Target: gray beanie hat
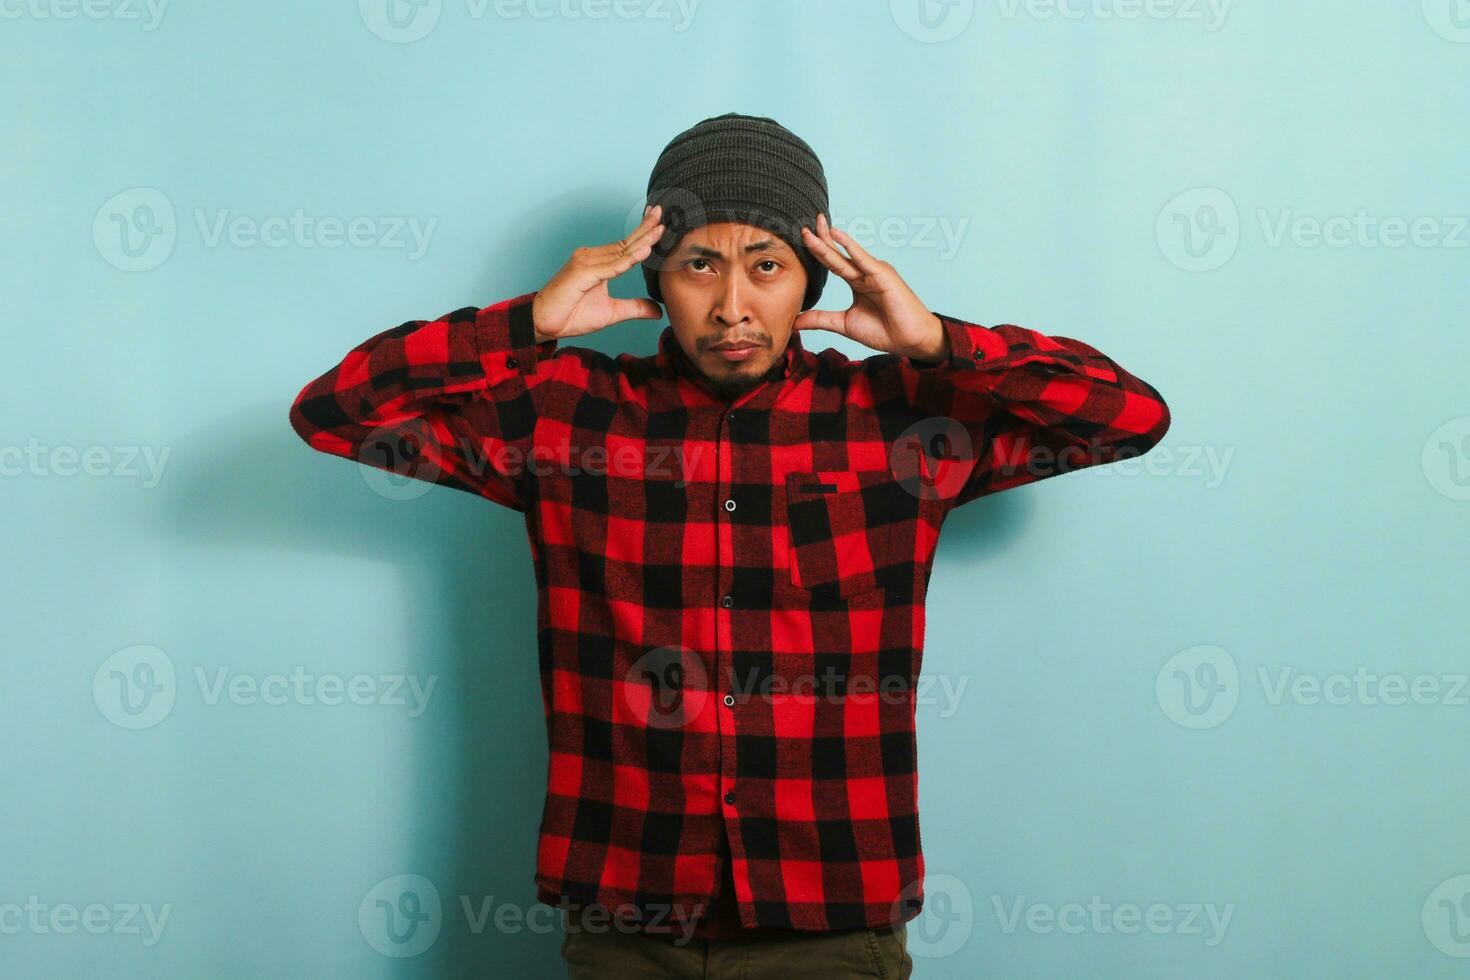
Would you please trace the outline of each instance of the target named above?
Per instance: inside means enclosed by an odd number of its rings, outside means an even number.
[[[792,247],[808,274],[802,311],[814,306],[825,285],[828,270],[802,242],[801,227],[808,226],[815,231],[817,213],[828,213],[828,189],[822,165],[808,144],[772,119],[731,113],[705,119],[673,138],[659,156],[649,180],[646,204],[662,204],[665,232],[641,264],[650,298],[663,303],[657,277],[685,232],[709,224],[731,220],[770,230]]]

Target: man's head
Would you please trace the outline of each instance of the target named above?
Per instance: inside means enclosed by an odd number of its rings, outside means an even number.
[[[732,222],[718,222],[685,233],[657,278],[674,335],[693,364],[727,397],[732,399],[756,384],[784,354],[796,315],[802,311],[808,284],[807,272],[793,249],[777,235],[757,226]]]
[[[822,165],[809,145],[771,118],[729,113],[704,120],[676,136],[662,151],[650,177],[646,203],[661,205],[665,232],[642,265],[650,297],[665,305],[676,338],[691,361],[717,386],[732,396],[752,386],[784,353],[796,314],[815,305],[827,278],[827,268],[804,246],[801,227],[815,227],[817,214],[828,212],[827,186]],[[756,348],[739,360],[721,355],[714,345],[751,342]]]

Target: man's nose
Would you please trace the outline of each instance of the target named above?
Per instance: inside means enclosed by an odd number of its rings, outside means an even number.
[[[748,312],[745,307],[744,295],[746,291],[745,284],[741,283],[737,274],[727,277],[714,312],[715,319],[724,324],[738,324],[748,319]]]

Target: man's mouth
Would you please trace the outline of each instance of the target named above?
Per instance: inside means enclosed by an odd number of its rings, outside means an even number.
[[[713,345],[710,349],[723,359],[732,362],[744,361],[760,348],[754,343],[736,341]]]

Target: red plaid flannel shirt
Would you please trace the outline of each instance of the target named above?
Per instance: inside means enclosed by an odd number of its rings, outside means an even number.
[[[987,327],[940,314],[950,354],[936,365],[884,353],[854,361],[835,350],[807,351],[797,331],[760,386],[728,402],[701,377],[666,326],[653,356],[616,355],[534,339],[529,293],[482,308],[464,307],[432,321],[414,320],[370,337],[298,394],[289,420],[310,447],[395,473],[464,490],[524,512],[538,588],[538,654],[550,754],[535,878],[541,900],[627,909],[647,923],[702,920],[720,879],[722,834],[727,836],[739,921],[745,925],[820,931],[893,925],[918,915],[923,900],[914,711],[925,625],[924,599],[941,524],[952,508],[990,493],[1148,451],[1170,426],[1169,410],[1156,390],[1086,343],[1010,325]]]

